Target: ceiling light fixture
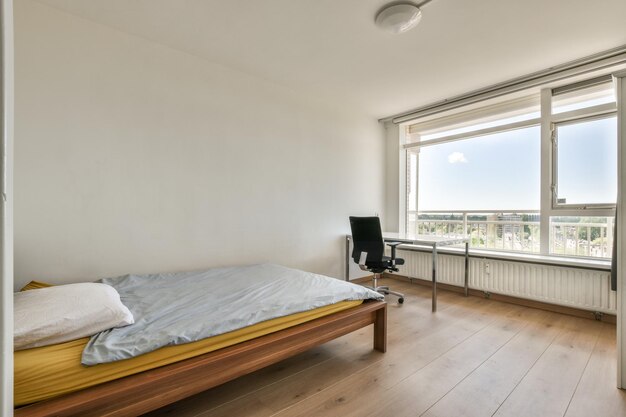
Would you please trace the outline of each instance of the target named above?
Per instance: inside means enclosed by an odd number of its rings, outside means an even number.
[[[406,32],[418,25],[422,16],[422,12],[420,8],[414,4],[406,3],[399,4],[395,3],[385,7],[376,15],[375,22],[377,26],[386,31],[394,34],[398,34]]]

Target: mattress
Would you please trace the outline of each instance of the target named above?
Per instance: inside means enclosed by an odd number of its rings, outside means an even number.
[[[269,320],[233,331],[194,342],[180,345],[169,346],[132,358],[88,367],[80,364],[83,350],[90,338],[85,338],[65,343],[14,352],[14,402],[16,406],[24,405],[69,393],[106,382],[197,356],[278,331],[360,305],[362,300],[344,301],[311,310]],[[40,288],[37,283],[23,289]]]
[[[132,274],[102,279],[98,282],[109,285],[117,291],[123,304],[130,310],[134,318],[134,324],[103,331],[91,337],[82,354],[81,363],[89,366],[124,360],[145,354],[162,347],[188,343],[230,332],[270,320],[350,300],[383,299],[383,295],[361,286],[334,278],[270,263],[223,267],[192,271],[149,274]]]

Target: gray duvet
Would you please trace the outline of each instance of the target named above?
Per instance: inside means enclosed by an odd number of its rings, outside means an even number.
[[[320,275],[270,264],[211,269],[203,271],[146,275],[130,275],[100,280],[118,290],[122,301],[131,311],[136,322],[132,325],[108,330],[93,336],[84,349],[81,360],[85,366],[131,358],[165,346],[183,344],[235,330],[264,321],[348,300],[383,299],[382,295],[357,285]]]

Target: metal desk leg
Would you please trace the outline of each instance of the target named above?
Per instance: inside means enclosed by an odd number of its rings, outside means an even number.
[[[469,242],[465,242],[465,266],[464,287],[464,294],[466,298],[468,295],[468,288],[469,268]]]
[[[432,312],[437,312],[437,248],[435,243],[432,252]]]
[[[350,281],[350,251],[350,245],[351,237],[346,235],[345,261],[345,279],[346,281]]]

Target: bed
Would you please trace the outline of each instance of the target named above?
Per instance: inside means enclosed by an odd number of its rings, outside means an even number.
[[[82,339],[60,344],[15,352],[15,403],[20,407],[15,410],[15,416],[113,415],[117,416],[136,415],[153,410],[246,374],[368,325],[374,324],[374,348],[382,352],[386,351],[386,303],[378,300],[344,300],[267,320],[235,330],[189,343],[168,346],[127,359],[87,367],[80,365],[81,353],[90,339]]]

